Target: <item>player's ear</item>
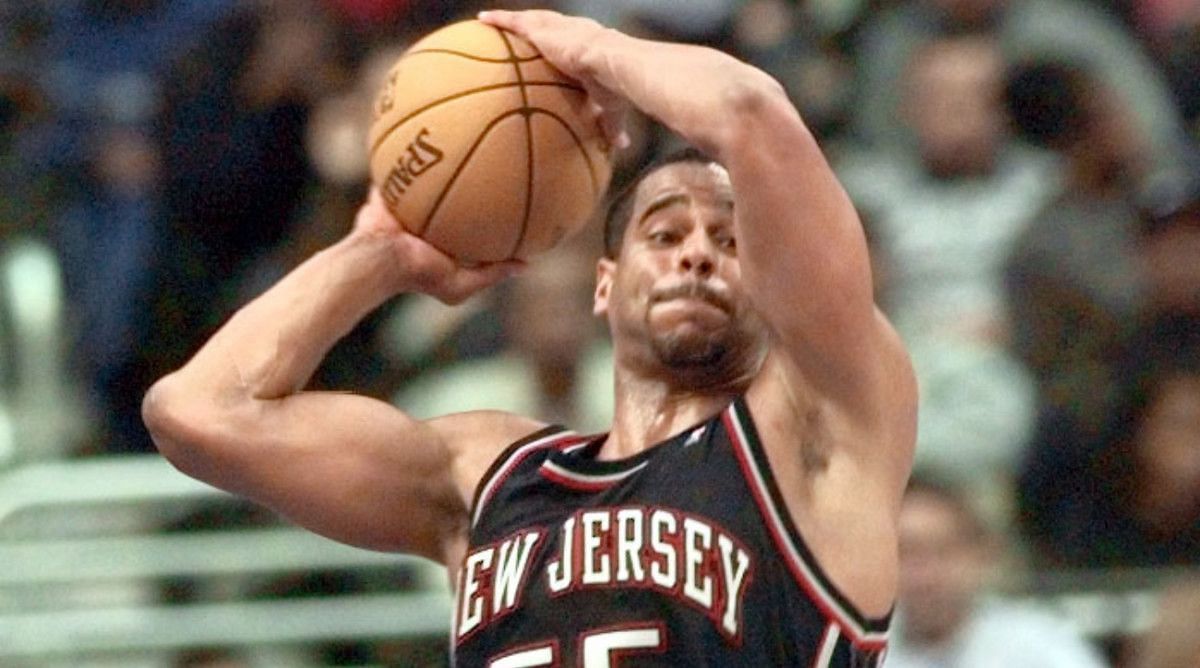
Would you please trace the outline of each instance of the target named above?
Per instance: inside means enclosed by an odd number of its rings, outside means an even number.
[[[597,263],[597,274],[596,285],[594,293],[593,314],[599,316],[607,313],[609,299],[615,268],[615,261],[606,257],[601,257]]]

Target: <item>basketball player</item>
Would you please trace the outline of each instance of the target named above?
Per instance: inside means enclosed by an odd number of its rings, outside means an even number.
[[[615,418],[609,433],[588,438],[517,415],[475,411],[419,422],[383,403],[347,394],[301,391],[323,354],[364,315],[397,293],[417,290],[454,303],[513,272],[512,262],[466,269],[400,228],[373,192],[347,238],[319,253],[239,312],[182,368],[154,385],[145,401],[145,418],[161,450],[181,471],[269,506],[315,532],[362,547],[418,553],[447,565],[457,594],[452,636],[455,664],[467,666],[879,666],[897,580],[896,519],[914,445],[916,389],[907,354],[873,303],[864,236],[854,210],[780,85],[763,73],[711,49],[638,40],[582,19],[534,11],[486,13],[483,20],[530,39],[553,64],[588,87],[609,123],[625,101],[658,119],[717,162],[689,154],[651,171],[612,208],[606,256],[598,261],[594,309],[611,327],[615,359]]]

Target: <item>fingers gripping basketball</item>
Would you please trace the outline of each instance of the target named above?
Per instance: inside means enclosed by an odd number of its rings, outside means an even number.
[[[414,44],[393,67],[376,103],[370,133],[370,164],[372,177],[392,214],[410,231],[463,262],[486,262],[526,257],[545,250],[584,227],[604,192],[611,173],[605,141],[589,109],[584,89],[552,68],[529,43],[516,36],[473,20],[444,27]]]

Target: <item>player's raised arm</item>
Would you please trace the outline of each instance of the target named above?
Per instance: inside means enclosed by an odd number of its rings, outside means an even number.
[[[639,108],[721,163],[728,170],[733,185],[738,252],[745,289],[775,336],[775,350],[783,354],[815,392],[871,420],[874,409],[904,405],[909,415],[916,397],[910,366],[897,336],[875,307],[867,245],[858,216],[814,139],[780,85],[767,74],[728,55],[709,48],[636,39],[587,20],[544,11],[483,13],[480,19],[525,36],[555,65],[584,84],[603,107],[602,118],[612,135],[622,102]]]
[[[350,394],[306,392],[302,389],[329,348],[369,312],[400,292],[423,291],[448,302],[457,302],[511,273],[514,263],[465,270],[421,240],[404,232],[385,210],[377,193],[373,191],[349,236],[311,258],[231,318],[185,366],[157,382],[145,396],[144,419],[161,452],[182,471],[214,485],[261,502],[311,530],[345,542],[375,549],[404,550],[446,562],[465,520],[470,493],[487,464],[461,457],[483,433],[499,447],[535,426],[525,420],[497,414],[467,414],[426,422],[415,421],[386,403]]]

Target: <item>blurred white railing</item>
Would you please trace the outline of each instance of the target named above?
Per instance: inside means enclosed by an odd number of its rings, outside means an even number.
[[[197,648],[231,648],[247,656],[268,656],[250,666],[308,666],[301,653],[281,654],[268,651],[336,641],[404,642],[408,638],[442,643],[448,630],[452,605],[443,568],[420,558],[358,550],[281,524],[164,532],[163,527],[212,502],[247,503],[182,475],[158,456],[144,455],[33,463],[0,473],[0,667],[171,667],[178,651]],[[1066,574],[1014,574],[998,584],[1001,596],[1022,600],[1073,621],[1086,634],[1097,639],[1141,634],[1154,622],[1160,584],[1179,575],[1165,570]],[[270,577],[334,571],[370,573],[396,585],[363,592],[309,595],[301,598],[264,598],[239,583]],[[167,603],[162,596],[162,584],[174,578],[210,584],[223,595],[187,603]],[[431,663],[402,665],[443,665],[444,653]]]
[[[246,503],[180,474],[158,456],[145,455],[29,464],[0,474],[0,666],[169,666],[177,650],[220,647],[243,650],[261,647],[299,646],[338,640],[382,640],[421,637],[445,638],[452,606],[443,568],[424,559],[354,549],[291,527],[223,528],[201,531],[161,531],[163,524],[211,503]],[[395,572],[396,587],[363,593],[268,599],[253,598],[226,583],[249,578],[334,571]],[[224,598],[179,604],[165,603],[160,595],[162,583],[173,578],[216,583]],[[303,665],[271,661],[270,665]]]

